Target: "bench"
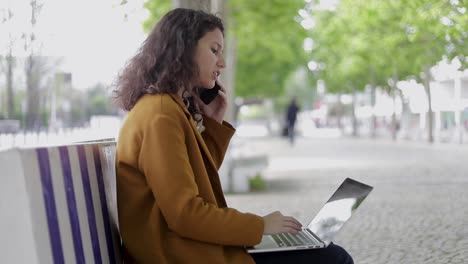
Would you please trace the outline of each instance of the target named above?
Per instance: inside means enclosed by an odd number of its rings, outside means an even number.
[[[240,193],[245,193],[251,191],[250,178],[262,173],[268,166],[268,157],[265,153],[260,153],[249,148],[246,148],[249,144],[245,142],[240,142],[234,139],[229,146],[223,162],[219,172],[222,187],[225,192]]]
[[[2,212],[0,226],[0,263],[121,263],[120,240],[118,225],[116,196],[115,161],[116,142],[112,141],[91,141],[72,145],[25,148],[15,148],[0,152],[0,178],[2,182],[0,186],[0,212]],[[248,178],[265,167],[268,161],[263,157],[245,157],[237,156],[225,162],[228,171],[220,171],[220,176],[229,176],[222,181],[228,191],[244,192],[249,190]]]
[[[29,148],[17,148],[0,152],[1,183],[0,188],[0,210],[2,214],[0,228],[0,247],[2,251],[0,263],[121,263],[120,246],[120,238],[118,230],[116,199],[115,170],[114,162],[116,142],[105,141],[84,143],[72,145]]]

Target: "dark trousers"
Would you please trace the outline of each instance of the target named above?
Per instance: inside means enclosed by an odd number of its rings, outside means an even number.
[[[308,264],[321,264],[319,263],[328,264],[354,264],[352,257],[341,247],[332,243],[326,248],[321,249],[303,250],[287,251],[275,252],[259,253],[251,254],[257,264],[277,264],[281,263]]]
[[[287,131],[288,133],[288,137],[291,144],[294,144],[295,134],[295,128],[294,124],[289,124],[288,127]]]

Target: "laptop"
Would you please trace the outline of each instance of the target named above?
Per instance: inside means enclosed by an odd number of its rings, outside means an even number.
[[[332,241],[332,240],[342,227],[346,223],[368,195],[372,191],[373,187],[349,178],[347,178],[338,188],[307,226],[297,234],[284,233],[272,235],[264,235],[260,243],[252,247],[248,247],[247,250],[250,253],[255,253],[281,251],[326,248]]]

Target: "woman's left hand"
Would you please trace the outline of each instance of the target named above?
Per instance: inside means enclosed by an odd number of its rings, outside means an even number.
[[[194,95],[195,100],[203,114],[215,120],[221,124],[222,124],[227,108],[227,96],[226,91],[223,85],[218,82],[217,83],[220,88],[217,95],[214,100],[207,105],[203,103],[199,97],[195,96]]]

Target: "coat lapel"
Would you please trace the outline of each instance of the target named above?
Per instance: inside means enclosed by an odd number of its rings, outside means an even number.
[[[216,168],[213,158],[212,158],[208,148],[205,143],[201,135],[196,126],[195,122],[192,117],[188,110],[185,106],[181,98],[180,98],[176,95],[171,94],[171,96],[179,105],[183,110],[189,120],[190,123],[193,131],[196,137],[198,143],[203,151],[205,156],[206,156],[209,163],[213,168]]]
[[[183,110],[189,120],[193,131],[196,137],[198,145],[202,148],[202,153],[205,157],[209,164],[208,165],[213,169],[211,170],[215,173],[215,177],[210,176],[210,173],[208,173],[213,188],[214,194],[215,192],[217,203],[218,201],[219,206],[227,206],[224,196],[222,192],[222,189],[218,173],[216,168],[217,168],[214,161],[204,140],[197,128],[195,122],[192,117],[182,100],[176,95],[171,94],[171,96],[174,100]]]

